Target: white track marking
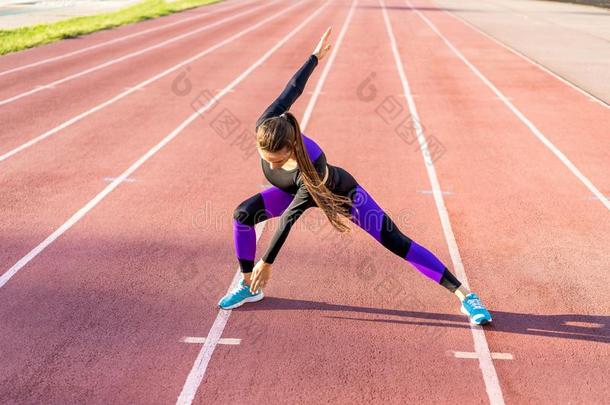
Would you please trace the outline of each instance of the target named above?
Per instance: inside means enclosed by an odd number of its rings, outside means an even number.
[[[435,192],[432,190],[417,190],[418,193],[423,194],[432,194]],[[455,192],[446,191],[442,191],[442,194],[447,195],[453,195],[454,193]]]
[[[68,230],[90,211],[121,183],[131,175],[143,164],[177,136],[192,122],[197,119],[200,115],[215,104],[210,102],[193,113],[175,129],[141,157],[112,182],[43,241],[23,257],[0,277],[0,288],[2,288],[13,276],[60,236]],[[233,88],[242,81],[257,67],[273,53],[284,42],[294,33],[291,34],[269,51],[214,97],[214,101],[221,99],[229,90]],[[278,13],[269,17],[257,24],[257,26],[301,4],[301,1]]]
[[[201,349],[186,380],[181,393],[177,400],[177,404],[191,404],[195,396],[216,346],[221,339],[220,337],[223,332],[232,310],[219,309],[217,316]],[[241,278],[240,269],[238,266],[235,274],[227,290],[227,294],[237,286]],[[259,240],[267,221],[256,223],[255,227],[256,243]]]
[[[436,27],[431,21],[412,5],[409,0],[405,0],[406,5],[421,18],[443,41],[454,53],[460,59],[469,67],[471,71],[485,83],[496,95],[543,144],[578,178],[602,203],[610,211],[610,202],[576,166],[548,139],[544,135],[520,110],[516,108],[504,94],[475,67]]]
[[[322,90],[324,84],[337,54],[337,50],[343,41],[347,27],[349,26],[355,7],[356,0],[354,1],[347,15],[336,42],[335,49],[330,55],[328,60],[313,91],[313,93],[310,102],[307,106],[300,124],[301,127],[307,127],[317,100]]]
[[[493,359],[504,360],[513,360],[514,358],[514,356],[510,353],[504,353],[496,352],[492,352],[491,355]]]
[[[191,404],[195,397],[198,388],[202,380],[215,347],[222,333],[231,313],[231,310],[220,309],[216,319],[213,324],[207,339],[194,364],[184,386],[183,390],[177,400],[177,404],[181,405],[186,404]],[[300,122],[302,131],[305,132],[308,122],[305,116],[307,111],[312,111],[317,99],[317,92],[321,91],[322,85],[319,84],[325,80],[326,75],[322,74],[319,79],[318,84],[315,88],[314,94],[310,99],[303,117]],[[343,34],[350,21],[358,0],[353,0],[349,11],[341,31]],[[330,65],[334,59],[334,56],[340,47],[343,36],[340,35],[329,59],[326,66]],[[231,291],[237,284],[241,277],[239,267],[227,292]],[[257,224],[256,233],[256,240],[258,241],[266,223],[266,221]],[[322,10],[319,9],[298,27],[295,30],[306,24],[309,19]],[[289,36],[293,35],[295,31],[289,34]],[[327,2],[324,7],[329,3]]]
[[[599,200],[599,197],[595,196],[587,196],[589,197],[585,197],[584,199],[589,200]],[[607,199],[610,199],[610,195],[606,196],[603,196]]]
[[[604,101],[555,73],[540,63],[532,59],[526,55],[502,42],[466,20],[462,17],[446,10],[442,10],[448,15],[468,26],[475,31],[479,33],[516,55],[537,67],[548,74],[586,96],[589,101],[594,102],[606,108],[610,108],[610,105]]]
[[[188,343],[200,344],[204,344],[207,338],[203,337],[185,337],[181,339],[181,342]],[[235,338],[220,338],[217,343],[218,344],[234,345],[238,345],[241,343],[241,339]]]
[[[54,87],[61,84],[104,68],[124,61],[128,59],[132,58],[174,42],[181,40],[185,38],[212,28],[238,18],[244,15],[250,14],[259,9],[266,7],[270,4],[276,3],[276,1],[271,3],[257,6],[240,13],[222,19],[213,23],[198,28],[147,47],[124,55],[118,58],[112,59],[103,63],[44,85],[35,87],[30,90],[0,101],[0,106],[5,105],[23,98],[37,93],[43,90]]]
[[[427,172],[433,191],[434,198],[456,274],[463,284],[468,288],[468,281],[443,197],[433,161],[430,154],[414,100],[411,96],[411,90],[407,79],[384,1],[379,0],[396,65],[408,106],[413,118],[413,126],[417,136]],[[504,401],[501,389],[485,335],[484,331],[479,325],[469,325],[474,341],[474,348],[478,358],[489,400],[492,405],[503,405]]]
[[[104,108],[150,84],[164,77],[186,65],[206,55],[265,24],[269,21],[281,15],[296,6],[295,4],[282,11],[274,14],[269,17],[234,35],[199,53],[146,80],[108,100],[68,120],[56,127],[5,153],[0,156],[0,162],[1,162],[45,139],[53,135],[63,129]]]
[[[132,178],[126,178],[122,180],[122,182],[127,183],[131,183],[136,182],[136,180]],[[116,180],[118,178],[112,177],[104,177],[104,181],[111,182]]]
[[[237,7],[226,7],[219,9],[215,9],[207,13],[204,13],[176,21],[171,23],[148,29],[127,35],[74,51],[61,55],[24,65],[0,72],[0,77],[12,73],[30,68],[79,54],[87,51],[105,46],[132,38],[172,26],[208,16],[212,15],[218,12],[229,10]],[[236,6],[244,4],[243,2],[241,3],[237,3]]]
[[[472,352],[452,351],[453,355],[457,358],[474,359],[478,359],[478,355],[476,352]],[[514,358],[512,354],[508,353],[492,352],[491,355],[492,359],[503,360],[513,360]]]
[[[588,328],[595,329],[604,328],[605,325],[601,323],[585,321],[564,321],[561,325],[580,328]]]

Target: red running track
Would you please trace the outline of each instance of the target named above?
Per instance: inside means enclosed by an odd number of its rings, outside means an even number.
[[[331,59],[322,60],[293,110],[299,118],[311,112],[305,131],[323,146],[330,163],[348,169],[410,237],[431,249],[450,267],[454,265],[420,149],[394,132],[398,120],[410,114],[379,1],[359,0],[350,16],[351,1],[279,2],[193,38],[138,57],[0,108],[3,122],[2,150],[18,145],[101,102],[281,10],[279,17],[155,82],[0,163],[2,249],[0,259],[4,274],[193,113],[192,102],[201,90],[220,91],[247,71],[243,79],[220,99],[217,106],[187,126],[67,230],[24,265],[0,289],[0,338],[3,343],[0,398],[9,403],[173,403],[183,390],[203,344],[182,342],[185,337],[206,338],[220,318],[227,320],[221,337],[241,342],[221,341],[215,346],[194,397],[194,403],[242,403],[262,400],[272,403],[446,403],[464,400],[479,403],[602,403],[607,396],[609,287],[610,225],[607,209],[442,41],[421,16],[430,22],[607,196],[609,111],[424,1],[414,2],[419,14],[403,1],[386,1],[386,12],[425,133],[443,146],[434,163],[453,232],[470,286],[481,294],[496,318],[484,333],[491,352],[512,356],[512,360],[493,359],[500,398],[485,381],[479,359],[456,357],[455,352],[475,352],[472,333],[453,296],[426,279],[357,228],[349,236],[334,234],[318,210],[308,211],[295,226],[280,255],[264,301],[220,313],[215,304],[226,291],[236,271],[230,220],[235,205],[260,190],[264,182],[256,154],[238,143],[237,132],[252,131],[254,121],[305,58],[327,26],[332,25],[335,42],[344,24],[348,24],[326,77],[321,73]],[[202,19],[98,49],[93,64],[198,27]],[[211,121],[222,111],[230,111],[240,121],[239,130],[225,138],[214,131]],[[378,114],[380,104],[389,100],[402,107],[401,116],[389,121]],[[27,51],[27,63],[47,57],[68,41]],[[70,74],[75,66],[69,59],[53,62],[54,75]],[[260,253],[265,249],[276,223],[268,222],[258,243]],[[183,72],[193,87],[183,96],[173,89]],[[88,44],[110,39],[121,29],[83,37]],[[164,23],[161,19],[122,28],[130,32]],[[251,2],[222,13],[227,16],[267,2]],[[177,20],[207,9],[172,15]],[[275,46],[305,22],[283,46]],[[318,81],[325,79],[320,93],[312,97]],[[36,82],[25,69],[21,81]],[[13,54],[3,67],[17,66]],[[269,59],[254,65],[270,49]]]

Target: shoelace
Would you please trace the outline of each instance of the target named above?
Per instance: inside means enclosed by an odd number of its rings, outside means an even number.
[[[243,290],[248,289],[249,289],[249,286],[245,285],[246,284],[242,285],[241,284],[240,282],[233,290],[232,293],[235,294],[236,294]]]
[[[484,307],[481,302],[479,298],[473,297],[468,299],[468,303],[475,309],[483,309]]]
[[[234,295],[235,294],[239,292],[244,290],[248,290],[248,292],[250,288],[251,287],[245,284],[244,285],[238,284],[233,291]],[[252,293],[249,294],[253,295]]]

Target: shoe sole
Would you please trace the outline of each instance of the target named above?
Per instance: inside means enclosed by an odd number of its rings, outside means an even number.
[[[468,316],[471,324],[482,326],[482,325],[486,325],[490,323],[491,323],[492,319],[488,320],[485,319],[480,323],[475,322],[471,319],[469,314],[462,304],[461,308],[460,306],[460,310],[464,315]]]
[[[236,308],[244,304],[245,303],[252,302],[256,302],[261,300],[264,298],[264,294],[261,290],[261,293],[255,296],[250,297],[243,300],[237,303],[227,307],[223,307],[219,305],[218,306],[219,308],[227,310]]]

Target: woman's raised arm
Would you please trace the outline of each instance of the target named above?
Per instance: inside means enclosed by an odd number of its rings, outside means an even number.
[[[326,55],[331,46],[328,42],[328,38],[332,29],[329,27],[322,37],[313,53],[309,56],[307,60],[293,76],[288,83],[278,98],[274,100],[257,120],[255,128],[257,129],[263,121],[271,117],[278,116],[289,110],[292,105],[303,92],[308,79],[320,60]]]

